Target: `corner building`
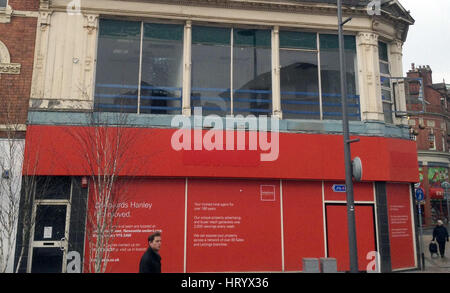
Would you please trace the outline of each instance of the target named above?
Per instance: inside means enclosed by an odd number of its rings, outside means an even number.
[[[117,205],[117,224],[108,259],[107,272],[137,272],[139,259],[147,247],[147,236],[154,230],[162,230],[163,244],[161,251],[163,272],[267,272],[302,271],[302,257],[336,257],[339,271],[349,270],[345,193],[340,185],[345,184],[336,9],[335,1],[142,1],[84,0],[79,10],[66,8],[69,1],[41,1],[26,143],[27,168],[23,175],[44,177],[54,192],[36,185],[34,216],[40,219],[26,248],[27,264],[23,271],[68,271],[74,255],[81,255],[82,271],[87,272],[91,253],[87,218],[95,208],[92,178],[104,173],[91,166],[83,133],[111,132],[113,137],[128,137],[116,174],[127,195]],[[417,151],[414,141],[410,141],[407,118],[399,114],[406,111],[404,90],[398,91],[390,77],[402,77],[402,48],[409,27],[414,21],[397,0],[382,5],[381,15],[368,16],[366,5],[370,1],[344,1],[344,17],[354,17],[345,27],[346,70],[351,135],[361,141],[352,145],[352,157],[360,157],[363,163],[363,180],[354,184],[355,195],[359,269],[365,271],[369,262],[366,257],[369,252],[377,251],[382,272],[418,268],[412,183],[418,182]],[[263,154],[274,154],[270,160],[261,160]],[[39,215],[45,205],[50,211]]]

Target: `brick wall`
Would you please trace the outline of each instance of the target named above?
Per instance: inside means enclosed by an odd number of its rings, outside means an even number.
[[[4,74],[0,74],[0,124],[7,124],[12,123],[23,124],[27,121],[28,103],[30,94],[34,56],[34,52],[36,35],[37,17],[29,17],[11,16],[11,23],[0,23],[0,39],[7,47],[11,58],[10,63],[21,63],[20,75]],[[10,0],[8,4],[17,10],[35,10],[38,8],[39,0]]]
[[[8,3],[8,5],[12,7],[13,10],[34,11],[37,11],[39,7],[39,0],[9,0]]]

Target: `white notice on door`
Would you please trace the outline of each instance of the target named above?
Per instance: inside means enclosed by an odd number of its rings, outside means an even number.
[[[43,238],[46,239],[52,238],[52,228],[51,226],[49,227],[44,227],[44,233]]]

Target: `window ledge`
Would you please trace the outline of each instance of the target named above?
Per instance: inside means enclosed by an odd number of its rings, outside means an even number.
[[[11,19],[11,15],[13,14],[13,10],[12,10],[11,6],[7,5],[6,8],[0,8],[0,23],[10,23]]]

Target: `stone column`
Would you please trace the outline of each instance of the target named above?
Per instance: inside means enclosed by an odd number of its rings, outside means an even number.
[[[30,107],[33,108],[32,103],[34,99],[44,99],[44,85],[45,79],[47,54],[48,48],[49,34],[49,30],[51,19],[52,11],[41,11],[38,18],[37,31],[35,50],[35,58],[33,72],[31,91],[30,98]]]
[[[183,71],[183,81],[182,102],[182,114],[186,116],[191,116],[191,54],[192,26],[191,21],[187,21],[184,30],[184,51],[183,49],[184,54],[183,58],[184,62]]]
[[[281,99],[280,90],[280,71],[279,48],[279,27],[275,26],[272,31],[272,96],[273,116],[282,119]]]
[[[361,111],[361,121],[384,121],[384,117],[382,104],[381,93],[380,70],[379,66],[378,43],[378,35],[371,32],[359,32],[356,39],[357,45],[358,73]]]
[[[403,58],[402,50],[403,42],[400,40],[395,40],[389,43],[389,55],[391,74],[392,77],[403,77],[403,69],[402,56]],[[400,79],[394,79],[392,80],[395,85],[393,88],[395,97],[396,111],[402,113],[407,112],[406,104],[406,100],[404,84],[404,80]],[[397,124],[408,125],[408,121],[406,116],[404,117],[394,117],[394,123]]]

